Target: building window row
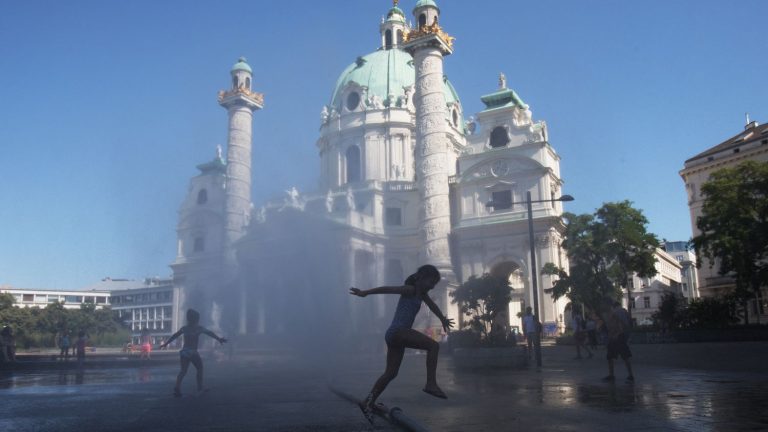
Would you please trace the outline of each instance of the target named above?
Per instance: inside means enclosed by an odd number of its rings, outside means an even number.
[[[136,294],[118,295],[112,297],[112,303],[116,305],[125,304],[137,303],[168,302],[172,300],[172,293],[169,289],[168,291],[154,292],[150,293]]]
[[[105,304],[109,304],[109,297],[105,296],[86,296],[42,294],[13,294],[14,298],[17,303],[37,303],[41,304],[58,302],[71,304],[76,303],[84,303]]]

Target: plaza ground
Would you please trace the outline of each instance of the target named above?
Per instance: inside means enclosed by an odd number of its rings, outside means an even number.
[[[442,400],[423,394],[425,355],[407,354],[399,375],[380,399],[388,405],[401,407],[406,414],[432,431],[743,431],[768,430],[768,373],[763,365],[768,343],[736,343],[728,344],[634,345],[637,381],[633,384],[624,383],[624,366],[617,364],[617,382],[613,384],[600,381],[607,371],[602,349],[593,359],[575,360],[573,347],[543,346],[543,369],[513,370],[456,371],[450,356],[442,355],[437,378],[450,399]],[[184,398],[174,398],[171,393],[178,367],[171,357],[157,356],[148,362],[111,360],[94,358],[83,370],[58,365],[0,373],[0,431],[246,431],[388,431],[397,429],[380,419],[371,428],[355,406],[329,392],[329,384],[362,398],[383,368],[383,356],[333,358],[317,355],[290,356],[286,353],[254,352],[225,359],[206,358],[206,393],[194,395],[194,369],[184,381]]]

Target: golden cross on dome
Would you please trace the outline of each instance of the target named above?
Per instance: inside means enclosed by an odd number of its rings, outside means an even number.
[[[393,6],[396,7],[398,6],[399,0],[393,0]]]

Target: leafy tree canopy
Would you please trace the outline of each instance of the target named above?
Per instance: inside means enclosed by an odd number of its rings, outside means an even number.
[[[472,276],[452,293],[452,303],[458,303],[460,311],[468,318],[470,329],[481,335],[481,339],[488,339],[493,328],[493,323],[499,315],[508,310],[511,299],[511,289],[506,280],[486,273],[480,277]]]
[[[722,275],[734,275],[736,282],[736,295],[746,297],[748,292],[757,293],[761,286],[768,286],[768,162],[747,161],[733,168],[726,168],[713,172],[709,180],[701,187],[701,193],[704,199],[702,214],[696,223],[701,234],[691,240],[698,256],[708,258],[711,266],[719,263],[718,272]]]
[[[648,222],[641,210],[635,209],[629,201],[615,203],[606,203],[592,215],[588,214],[577,215],[570,213],[563,214],[566,224],[562,246],[567,252],[569,260],[569,271],[550,263],[545,265],[541,272],[557,277],[550,293],[555,299],[566,296],[574,303],[582,304],[594,311],[598,311],[602,299],[608,297],[617,299],[621,292],[620,287],[625,286],[633,273],[641,277],[650,277],[656,274],[655,263],[655,250],[660,245],[655,235],[647,232],[646,226]]]

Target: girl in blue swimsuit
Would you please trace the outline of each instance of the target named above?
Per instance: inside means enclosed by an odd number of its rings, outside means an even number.
[[[453,320],[445,317],[437,306],[427,294],[439,281],[441,277],[439,272],[433,265],[424,265],[414,274],[408,277],[403,286],[381,287],[365,290],[350,287],[350,294],[361,297],[373,294],[399,294],[400,296],[393,320],[385,335],[385,339],[388,348],[385,372],[381,375],[364,401],[360,403],[360,407],[369,422],[373,422],[372,408],[376,400],[386,387],[397,375],[404,355],[405,348],[427,350],[427,381],[423,391],[436,397],[448,398],[436,383],[436,371],[439,348],[438,342],[411,328],[423,301],[432,312],[439,318],[446,332],[454,325]]]

